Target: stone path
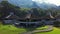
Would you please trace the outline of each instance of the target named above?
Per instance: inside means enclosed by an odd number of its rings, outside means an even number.
[[[36,30],[27,32],[21,33],[24,34],[30,34],[38,32],[45,32],[52,31],[53,30],[53,26],[51,25],[46,25],[49,27],[47,29],[41,30]]]

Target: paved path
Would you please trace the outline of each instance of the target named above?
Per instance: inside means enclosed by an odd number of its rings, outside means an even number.
[[[49,27],[47,29],[41,30],[36,30],[27,32],[21,33],[24,34],[30,34],[38,32],[45,32],[52,31],[53,30],[53,26],[51,25],[46,25]]]

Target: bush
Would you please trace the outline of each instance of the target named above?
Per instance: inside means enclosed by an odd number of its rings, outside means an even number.
[[[55,27],[60,27],[60,22],[59,21],[55,21],[54,24]]]

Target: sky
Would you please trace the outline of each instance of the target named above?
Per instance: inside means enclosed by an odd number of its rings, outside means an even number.
[[[46,3],[54,4],[58,6],[60,5],[60,0],[31,0],[33,1],[41,3],[45,2]]]
[[[41,3],[45,2],[46,3],[54,4],[58,6],[60,5],[60,0],[31,0],[39,3]],[[0,1],[1,1],[2,0],[0,0]]]

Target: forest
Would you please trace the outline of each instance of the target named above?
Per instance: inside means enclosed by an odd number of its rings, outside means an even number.
[[[38,15],[38,17],[43,17],[47,15],[47,14],[51,14],[51,16],[56,17],[58,14],[59,16],[60,10],[59,9],[53,8],[44,9],[40,8],[22,8],[18,6],[16,6],[12,4],[8,3],[10,2],[4,1],[0,3],[0,18],[2,18],[8,15],[9,15],[10,12],[14,12],[17,16],[22,16],[26,14],[27,14],[28,11],[32,11],[35,15]]]
[[[24,8],[15,5],[17,5],[11,4],[8,1],[3,1],[0,3],[0,34],[21,34],[22,32],[23,34],[32,34],[33,33],[33,34],[60,34],[59,32],[60,32],[60,29],[59,28],[60,28],[60,9],[59,8],[54,8],[52,7],[52,8],[48,8],[48,9],[42,9],[42,8]],[[32,18],[36,17],[35,18],[37,18],[40,19],[41,18],[42,19],[37,21],[38,22],[39,21],[38,25],[37,25],[38,27],[35,27],[37,23],[34,24],[33,21],[31,21],[31,24],[28,24],[28,23],[30,23],[28,20],[31,19],[29,18],[27,21],[28,21],[20,24],[21,21],[18,21],[19,23],[16,22],[18,20],[15,21],[16,23],[10,22],[13,23],[12,25],[11,24],[8,24],[7,25],[2,23],[4,23],[3,20],[1,20],[2,18],[4,18],[9,15],[12,12],[14,13],[14,15],[18,16],[20,19],[21,17],[25,18],[24,16],[26,16],[27,13],[27,16],[29,16],[28,14],[32,15],[33,17]],[[51,21],[54,21],[53,24],[51,24],[50,25],[48,24],[48,25],[45,25],[45,23],[44,22],[46,22],[46,23],[52,23]],[[24,27],[28,27],[28,28],[18,28],[18,26],[24,26]],[[17,28],[16,25],[18,25]],[[9,22],[9,20],[7,20]],[[36,22],[35,20],[34,22]],[[45,18],[45,21],[44,21]],[[14,20],[11,20],[14,21]],[[47,18],[47,17],[49,17]],[[48,18],[50,18],[48,19]],[[40,25],[40,24],[42,24]],[[27,25],[29,25],[27,26]],[[41,25],[43,25],[41,26]],[[14,18],[14,17],[13,17]],[[23,20],[23,19],[22,19]],[[47,19],[47,20],[46,20]],[[26,24],[27,23],[27,24]],[[51,31],[51,32],[50,32]]]

